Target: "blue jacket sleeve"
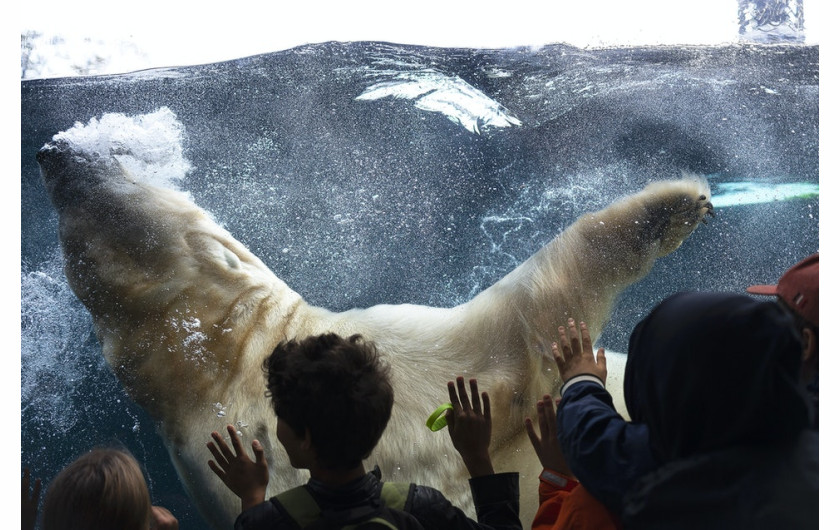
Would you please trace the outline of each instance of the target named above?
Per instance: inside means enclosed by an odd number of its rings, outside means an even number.
[[[557,411],[557,436],[568,464],[580,483],[596,498],[606,505],[613,513],[620,514],[623,496],[640,477],[655,468],[649,445],[647,425],[628,422],[616,411],[609,393],[601,385],[587,381],[581,381],[570,386],[565,390]]]

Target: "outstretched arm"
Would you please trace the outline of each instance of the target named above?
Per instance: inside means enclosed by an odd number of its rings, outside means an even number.
[[[487,392],[479,392],[476,379],[470,379],[468,391],[463,377],[457,377],[455,382],[448,382],[448,391],[452,408],[445,413],[450,436],[454,446],[461,456],[471,476],[470,485],[478,521],[468,518],[460,508],[455,507],[438,490],[423,486],[417,486],[418,492],[415,498],[415,507],[418,503],[434,508],[420,510],[415,514],[425,528],[494,529],[522,529],[519,514],[518,473],[495,473],[488,453],[492,428],[489,396]]]
[[[530,416],[526,418],[525,423],[526,431],[537,456],[544,469],[552,471],[571,477],[573,475],[567,464],[557,437],[557,420],[553,401],[551,396],[547,394],[537,404],[537,415],[540,434],[537,434]]]
[[[452,409],[447,412],[447,422],[451,439],[455,448],[461,455],[471,477],[490,475],[494,473],[489,451],[490,440],[492,427],[489,396],[487,392],[482,392],[480,398],[476,379],[469,380],[472,399],[467,392],[463,377],[457,377],[457,394],[456,383],[449,381],[448,388]]]
[[[627,422],[615,410],[610,394],[605,390],[606,366],[602,348],[595,357],[587,326],[581,322],[578,329],[570,318],[568,329],[559,328],[559,342],[553,346],[555,360],[565,383],[561,390],[561,398],[557,414],[557,437],[570,468],[583,486],[614,513],[620,513],[622,497],[637,479],[655,467],[649,447],[647,425]]]
[[[263,448],[258,440],[253,440],[252,447],[256,461],[252,461],[245,451],[235,429],[232,425],[228,425],[227,430],[233,446],[232,452],[218,432],[210,433],[215,443],[211,441],[206,444],[216,461],[209,460],[208,464],[211,469],[224,483],[227,487],[241,499],[242,512],[265,501],[266,491],[269,480],[268,467]]]

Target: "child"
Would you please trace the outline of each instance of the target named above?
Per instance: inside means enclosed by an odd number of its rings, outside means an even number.
[[[525,428],[533,447],[544,469],[539,476],[539,506],[532,525],[532,530],[613,530],[621,528],[619,520],[600,502],[591,495],[575,478],[568,466],[557,438],[556,416],[553,401],[550,395],[544,395],[542,400],[537,403],[537,418],[540,431],[538,435],[530,418],[526,418]]]
[[[115,529],[130,530],[177,530],[179,521],[165,508],[151,505],[147,484],[137,461],[130,453],[115,449],[104,448],[92,450],[81,456],[61,471],[49,485],[43,505],[43,530],[111,530]],[[24,477],[28,483],[28,473]]]
[[[311,477],[305,488],[306,498],[314,498],[317,517],[330,519],[337,527],[346,522],[364,520],[365,507],[378,505],[383,486],[376,471],[366,472],[363,463],[375,447],[389,420],[393,403],[393,394],[387,365],[380,359],[374,345],[355,335],[346,339],[333,333],[279,344],[264,363],[268,390],[277,419],[276,436],[287,452],[292,466],[309,470]],[[495,474],[489,455],[491,426],[489,396],[484,392],[480,399],[476,381],[471,379],[469,395],[462,377],[447,385],[453,409],[448,412],[449,432],[471,475],[470,482],[479,523],[470,519],[434,488],[410,484],[401,508],[391,513],[401,527],[426,528],[521,528],[518,513],[518,473]],[[242,511],[235,524],[236,529],[295,528],[303,526],[282,501],[284,494],[265,501],[268,479],[267,462],[261,445],[256,439],[252,443],[256,462],[246,454],[233,426],[228,426],[233,452],[216,431],[207,445],[214,458],[207,464],[242,501]]]
[[[625,400],[632,422],[625,422],[602,396],[606,369],[603,347],[595,357],[587,328],[580,322],[580,335],[571,320],[568,332],[562,328],[554,354],[564,385],[558,410],[558,437],[569,466],[593,495],[613,500],[625,528],[817,528],[819,511],[818,434],[809,428],[812,410],[800,377],[802,366],[802,342],[791,315],[777,304],[736,294],[691,292],[675,294],[659,304],[635,328],[630,338],[624,385]],[[621,493],[620,486],[631,485]]]

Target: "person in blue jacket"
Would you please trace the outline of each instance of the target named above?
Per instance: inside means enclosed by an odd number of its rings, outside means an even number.
[[[635,327],[630,339],[623,392],[631,421],[625,421],[615,410],[604,386],[606,367],[603,347],[594,355],[586,323],[568,322],[568,329],[561,327],[554,354],[564,384],[558,409],[558,438],[569,466],[582,484],[620,518],[625,528],[817,528],[819,511],[818,478],[818,434],[811,426],[813,410],[801,378],[802,342],[791,315],[776,303],[758,301],[746,295],[723,293],[679,293],[664,300]]]
[[[553,344],[553,353],[564,383],[560,390],[560,400],[557,411],[557,436],[563,453],[571,470],[581,484],[613,513],[620,516],[623,496],[639,477],[655,468],[655,461],[651,452],[648,425],[635,421],[628,422],[616,411],[611,396],[605,387],[607,369],[604,348],[599,348],[597,358],[591,355],[593,349],[587,325],[582,321],[577,324],[570,317],[567,330],[562,325],[559,329],[559,344]]]

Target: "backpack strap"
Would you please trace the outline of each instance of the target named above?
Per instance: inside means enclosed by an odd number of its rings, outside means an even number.
[[[399,510],[404,510],[408,501],[412,486],[412,483],[383,482],[380,497],[388,507]]]
[[[321,514],[321,509],[318,505],[313,497],[305,486],[301,485],[279,494],[273,497],[279,502],[289,515],[296,522],[300,528],[303,528],[312,522],[320,518]]]
[[[324,514],[312,495],[305,486],[301,485],[274,496],[272,500],[277,502],[297,524],[301,528],[305,528],[321,519]],[[405,483],[383,482],[382,484],[379,498],[384,505],[392,509],[402,511],[409,502],[409,497],[412,493],[413,483]],[[388,527],[394,527],[392,523],[381,517],[374,517],[364,522],[379,522]],[[359,524],[349,523],[346,528],[353,528]],[[376,509],[371,507],[366,509],[375,513]],[[357,518],[350,516],[351,520]]]

